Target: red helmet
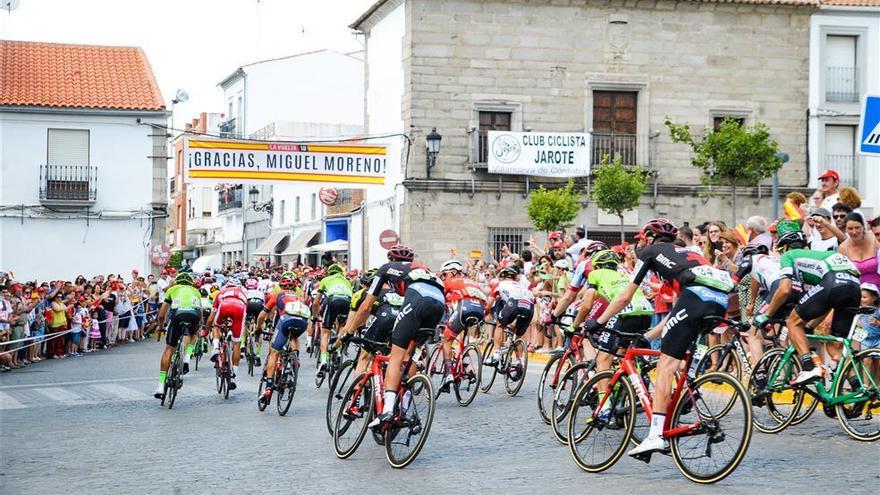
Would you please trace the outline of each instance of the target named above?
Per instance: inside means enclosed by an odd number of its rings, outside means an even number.
[[[670,240],[674,239],[678,232],[677,227],[665,218],[656,218],[651,220],[644,226],[642,230],[646,238],[653,238],[664,237]]]
[[[410,248],[401,244],[399,244],[394,246],[388,250],[387,256],[390,261],[413,261],[415,254]]]
[[[597,252],[609,249],[605,243],[601,241],[593,241],[584,248],[584,252],[585,256],[591,256]]]

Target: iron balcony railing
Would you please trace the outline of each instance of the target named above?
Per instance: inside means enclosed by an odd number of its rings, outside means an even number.
[[[825,89],[826,101],[833,102],[859,102],[859,69],[855,67],[835,67],[831,66],[826,68]]]
[[[829,169],[837,171],[840,177],[840,186],[851,186],[860,191],[861,178],[863,174],[864,164],[859,155],[852,155],[826,154],[824,163],[821,165],[825,169]]]
[[[97,167],[89,165],[53,165],[40,165],[40,202],[50,202],[84,204],[94,203],[96,199],[97,187]]]
[[[243,189],[241,185],[237,185],[219,190],[218,199],[218,211],[225,211],[230,209],[239,208],[242,206],[242,193]]]

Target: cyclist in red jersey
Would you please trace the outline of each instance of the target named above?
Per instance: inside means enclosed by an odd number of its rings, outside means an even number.
[[[210,360],[216,363],[219,352],[220,324],[229,319],[233,322],[231,328],[233,346],[232,369],[232,375],[229,385],[230,390],[234,390],[236,386],[235,380],[240,359],[241,338],[243,333],[247,308],[247,295],[241,285],[241,281],[235,277],[229,277],[226,282],[226,287],[220,291],[214,300],[213,306],[207,320],[207,326],[213,326],[212,339],[213,348]]]
[[[441,389],[448,389],[448,385],[454,380],[451,375],[452,361],[452,344],[460,333],[468,328],[479,324],[484,320],[487,300],[487,296],[478,283],[463,276],[463,266],[458,260],[449,260],[442,265],[440,270],[444,285],[449,313],[449,317],[444,328],[442,339],[442,347],[444,355],[444,376],[442,382]]]
[[[269,400],[274,389],[273,378],[277,364],[278,354],[288,342],[292,351],[298,351],[298,339],[306,330],[311,312],[303,299],[295,291],[298,285],[296,277],[290,272],[285,272],[279,282],[280,291],[271,296],[257,319],[257,328],[262,328],[266,318],[274,313],[278,315],[275,330],[265,368],[265,375],[266,385],[263,396],[259,400]]]

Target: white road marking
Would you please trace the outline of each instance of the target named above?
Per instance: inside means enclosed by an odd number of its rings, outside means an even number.
[[[0,390],[30,388],[51,386],[49,387],[80,385],[85,385],[99,383],[119,383],[124,382],[147,381],[155,379],[154,377],[147,377],[143,378],[129,378],[111,379],[89,380],[61,382],[13,385],[0,386]]]
[[[28,407],[6,393],[0,392],[0,410],[18,409]]]
[[[35,388],[34,391],[39,393],[54,401],[66,404],[71,404],[84,401],[85,399],[81,396],[59,387],[46,387],[44,388]]]
[[[114,383],[104,383],[102,384],[97,384],[91,385],[91,387],[121,400],[140,400],[145,398],[145,393]]]

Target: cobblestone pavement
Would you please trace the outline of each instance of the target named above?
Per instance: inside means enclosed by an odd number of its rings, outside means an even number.
[[[500,394],[497,383],[491,394],[480,394],[469,408],[459,408],[448,394],[440,397],[430,438],[418,459],[403,471],[390,468],[381,449],[367,438],[356,455],[345,461],[336,459],[324,421],[326,387],[316,391],[312,382],[313,360],[305,358],[299,389],[288,417],[279,417],[272,407],[261,413],[256,408],[257,377],[243,376],[227,401],[216,394],[210,367],[187,375],[174,409],[169,411],[151,397],[161,348],[155,341],[146,341],[87,356],[40,363],[23,370],[0,375],[0,493],[258,493],[398,493],[408,490],[424,493],[470,493],[489,490],[499,493],[721,493],[729,494],[790,493],[876,493],[880,484],[880,444],[851,441],[836,422],[818,413],[805,423],[773,437],[755,432],[747,457],[733,475],[713,487],[698,486],[684,479],[668,457],[657,456],[649,466],[625,457],[606,473],[594,476],[580,471],[538,416],[535,391],[542,363],[532,362],[526,384],[516,399]]]

